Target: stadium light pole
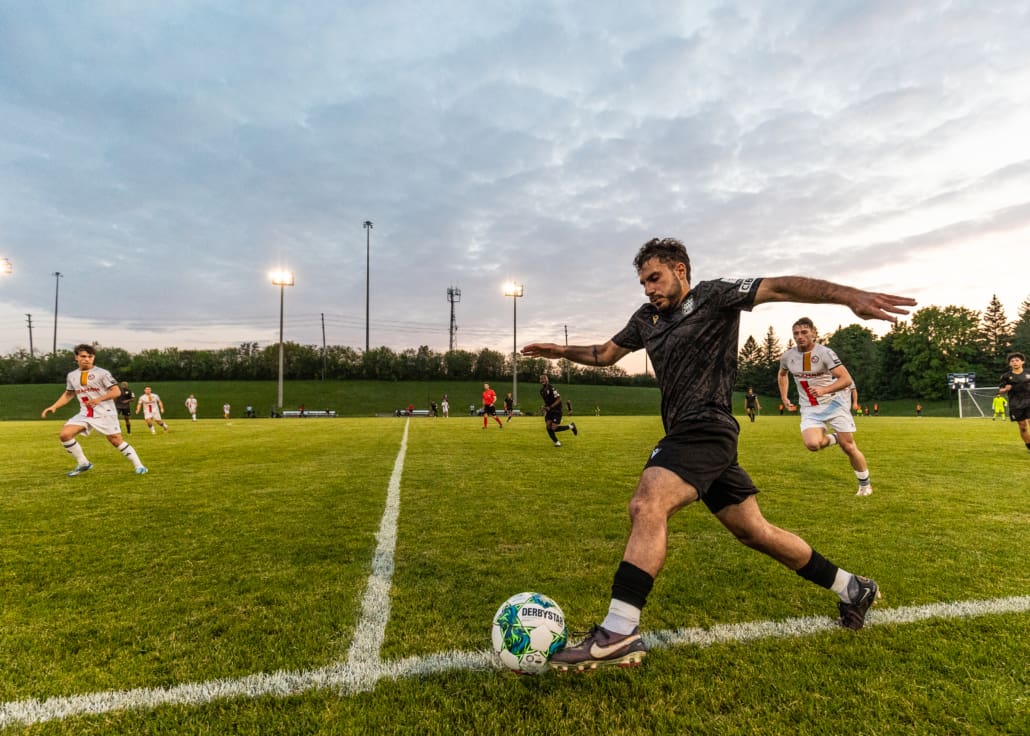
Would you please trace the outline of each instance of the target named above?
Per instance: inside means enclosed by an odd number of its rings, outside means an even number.
[[[272,284],[280,287],[279,347],[278,366],[277,401],[277,410],[281,415],[283,404],[284,360],[284,292],[286,286],[294,286],[295,280],[293,272],[287,271],[277,271],[270,274]]]
[[[53,338],[52,355],[56,356],[57,331],[58,321],[58,310],[59,288],[60,279],[64,276],[59,272],[55,272],[52,274],[55,278],[55,296],[54,319],[54,331]]]
[[[367,353],[370,348],[370,232],[373,227],[373,221],[367,220],[363,222],[363,226],[366,231],[366,329],[365,352]]]
[[[524,295],[524,288],[522,284],[511,283],[505,285],[504,294],[513,298],[513,350],[512,354],[513,376],[513,406],[518,406],[517,381],[517,358],[518,354],[517,345],[517,300]]]

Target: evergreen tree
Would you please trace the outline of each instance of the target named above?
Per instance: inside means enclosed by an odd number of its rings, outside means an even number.
[[[1020,306],[1020,311],[1018,319],[1013,326],[1011,345],[1011,350],[1021,352],[1025,355],[1030,356],[1030,297],[1027,297]]]
[[[1013,337],[1013,325],[1010,325],[1006,317],[1003,306],[996,295],[992,295],[991,300],[981,319],[981,327],[983,358],[981,362],[983,369],[990,373],[1001,373],[1005,366],[1005,356],[1010,351]]]
[[[748,386],[754,386],[756,381],[761,379],[764,368],[763,353],[761,348],[753,336],[749,335],[744,345],[738,353],[738,372],[736,390],[744,391]]]

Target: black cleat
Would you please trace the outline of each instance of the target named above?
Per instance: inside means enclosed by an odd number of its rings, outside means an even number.
[[[855,575],[854,580],[857,584],[857,589],[852,595],[852,603],[838,602],[840,617],[837,622],[839,626],[857,631],[863,628],[867,611],[881,595],[877,584],[874,580],[861,576]]]
[[[634,667],[640,665],[647,652],[647,648],[636,628],[632,634],[626,635],[617,634],[595,625],[586,637],[577,645],[563,649],[551,656],[549,662],[552,669],[565,672],[570,670],[582,672],[604,666]]]

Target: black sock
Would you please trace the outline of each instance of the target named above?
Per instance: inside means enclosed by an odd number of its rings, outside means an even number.
[[[654,583],[654,578],[647,572],[624,560],[620,564],[614,577],[612,588],[612,598],[628,603],[639,609],[643,608]]]
[[[552,429],[548,428],[547,431],[549,435],[553,442],[558,442],[557,437],[555,433]]]
[[[831,588],[835,580],[838,569],[838,567],[826,559],[813,549],[811,558],[804,566],[796,571],[797,574],[807,580],[827,589]]]

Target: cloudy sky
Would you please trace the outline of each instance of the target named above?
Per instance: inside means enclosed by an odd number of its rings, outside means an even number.
[[[518,343],[546,340],[587,344],[611,338],[643,298],[630,260],[650,236],[679,236],[691,252],[695,279],[800,273],[917,298],[921,306],[957,304],[982,311],[996,293],[1012,320],[1030,289],[1025,277],[1030,227],[1030,8],[1025,2],[754,2],[341,1],[266,2],[3,0],[0,4],[0,256],[10,259],[14,272],[0,281],[0,354],[28,347],[30,313],[36,351],[53,347],[55,295],[59,295],[57,346],[89,341],[126,348],[213,348],[278,341],[279,293],[267,273],[280,266],[296,272],[296,285],[285,291],[286,339],[321,346],[323,317],[327,343],[364,348],[366,235],[371,243],[371,345],[448,349],[450,315],[447,288],[458,287],[456,347],[512,349],[513,300],[501,293],[506,280],[525,284],[518,306]],[[770,325],[785,342],[794,318],[808,313],[825,332],[856,320],[843,308],[768,304],[745,318],[742,334],[762,338]]]

